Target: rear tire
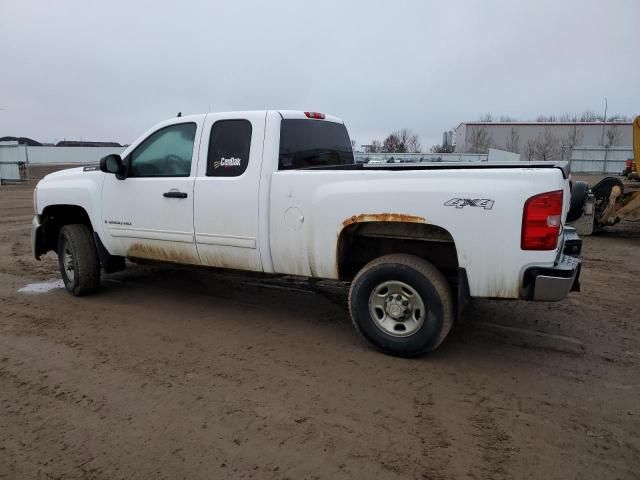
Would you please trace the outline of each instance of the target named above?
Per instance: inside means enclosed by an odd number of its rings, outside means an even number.
[[[453,323],[454,313],[453,297],[448,283],[440,271],[426,260],[416,256],[404,254],[392,254],[380,257],[367,264],[357,275],[352,283],[349,295],[349,309],[354,326],[363,337],[381,351],[389,354],[406,357],[418,356],[436,349],[444,340],[450,331]]]
[[[87,295],[98,290],[100,283],[100,265],[92,233],[86,225],[80,224],[64,225],[60,230],[58,238],[58,258],[61,275],[66,289],[75,296]]]

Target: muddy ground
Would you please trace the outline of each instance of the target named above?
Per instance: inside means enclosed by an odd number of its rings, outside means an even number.
[[[135,266],[105,279],[100,295],[76,299],[61,289],[39,294],[18,293],[24,285],[58,278],[54,255],[37,262],[30,256],[29,225],[32,214],[31,186],[0,186],[0,478],[193,479],[232,478],[281,479],[358,478],[479,479],[524,478],[591,479],[638,478],[640,474],[640,224],[621,224],[606,233],[585,239],[582,292],[558,304],[476,301],[441,349],[416,361],[394,358],[373,351],[353,331],[345,307],[346,291],[343,285],[185,270],[164,266]]]

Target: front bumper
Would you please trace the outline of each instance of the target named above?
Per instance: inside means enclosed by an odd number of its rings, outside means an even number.
[[[563,299],[572,291],[580,291],[579,279],[581,267],[581,262],[580,258],[582,242],[574,228],[566,227],[563,242],[563,249],[553,267],[530,267],[525,271],[523,280],[522,297],[529,300],[546,301],[558,301]]]
[[[32,221],[31,230],[31,242],[32,250],[34,257],[38,260],[40,260],[40,256],[47,252],[44,248],[44,234],[42,224],[41,226],[39,215],[35,215]]]

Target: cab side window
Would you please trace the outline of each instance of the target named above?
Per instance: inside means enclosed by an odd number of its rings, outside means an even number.
[[[155,132],[147,138],[131,153],[129,177],[181,177],[190,175],[193,149],[196,130],[196,124],[192,123],[171,125]]]
[[[206,176],[225,177],[232,177],[242,175],[247,168],[249,159],[252,130],[252,124],[247,120],[241,119],[235,120],[223,120],[215,122],[211,130],[209,145]]]

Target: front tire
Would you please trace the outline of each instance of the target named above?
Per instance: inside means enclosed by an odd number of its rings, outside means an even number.
[[[58,238],[58,258],[61,275],[66,289],[75,296],[87,295],[98,290],[100,282],[100,265],[92,233],[86,225],[78,224],[64,225],[60,230]]]
[[[404,254],[392,254],[380,257],[367,264],[357,275],[352,283],[349,295],[349,305],[351,317],[355,327],[363,337],[381,351],[389,354],[407,357],[418,356],[436,349],[445,339],[452,327],[454,315],[453,297],[448,283],[440,271],[430,263],[420,257]]]

